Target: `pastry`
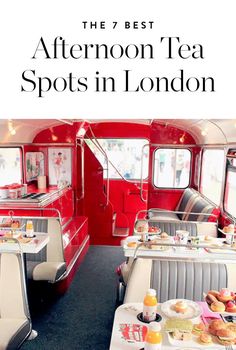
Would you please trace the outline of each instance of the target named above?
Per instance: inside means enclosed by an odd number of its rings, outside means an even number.
[[[206,235],[204,239],[205,241],[209,242],[213,241],[214,237],[210,236],[211,235]]]
[[[225,306],[223,302],[217,301],[215,302],[213,302],[210,306],[211,310],[214,312],[224,312],[225,310]]]
[[[216,333],[219,329],[223,329],[226,328],[226,323],[222,322],[224,321],[220,319],[216,320],[213,320],[209,325],[209,326],[208,330],[210,334],[215,335]]]
[[[217,298],[218,298],[218,297],[220,293],[218,291],[214,290],[211,290],[207,293],[212,295]]]
[[[163,239],[168,239],[169,237],[169,236],[166,232],[162,232],[160,236],[162,240]]]
[[[225,346],[233,345],[235,342],[235,333],[229,329],[225,328],[226,329],[221,329],[216,332],[217,339],[219,343]]]
[[[214,302],[217,302],[218,300],[215,296],[209,293],[207,294],[205,299],[208,304],[210,305]]]
[[[178,301],[174,306],[174,310],[178,313],[185,313],[187,311],[188,307],[187,303],[184,301]]]
[[[228,301],[226,304],[226,312],[231,312],[235,313],[236,311],[236,304],[232,301]]]
[[[203,333],[206,329],[205,325],[201,322],[202,323],[196,324],[194,324],[193,327],[192,333],[195,335],[199,335]]]
[[[226,328],[229,329],[235,333],[235,338],[236,336],[236,324],[234,323],[229,322],[227,323],[226,324]]]
[[[200,343],[204,344],[204,345],[212,343],[212,339],[211,335],[206,333],[201,333],[199,339]]]
[[[136,248],[137,244],[136,242],[128,242],[127,245],[129,248]]]
[[[222,302],[227,302],[225,301],[233,300],[233,297],[230,290],[226,288],[222,288],[218,296],[217,297],[218,300]]]

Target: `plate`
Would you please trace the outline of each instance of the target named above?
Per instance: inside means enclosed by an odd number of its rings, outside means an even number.
[[[193,335],[192,339],[188,341],[177,340],[173,338],[171,334],[169,332],[168,334],[168,339],[169,343],[173,346],[177,347],[179,348],[175,350],[188,350],[207,349],[205,350],[212,349],[216,350],[221,349],[225,349],[225,347],[224,346],[219,344],[219,343],[214,342],[214,338],[212,336],[212,340],[213,340],[211,344],[202,344],[198,342],[198,337]]]
[[[202,311],[199,305],[196,303],[190,300],[180,299],[174,299],[166,301],[162,304],[161,305],[161,310],[165,316],[170,317],[176,317],[184,319],[190,319],[198,317],[202,314]],[[174,309],[174,305],[180,301],[184,301],[188,306],[188,307],[185,313],[177,313]]]

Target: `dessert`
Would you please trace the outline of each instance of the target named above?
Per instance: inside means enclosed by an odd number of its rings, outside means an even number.
[[[202,323],[196,324],[194,324],[193,327],[192,333],[195,335],[199,335],[203,333],[206,329],[205,325],[201,322]]]
[[[224,312],[225,310],[225,306],[223,302],[218,301],[214,301],[210,306],[210,307],[213,312]]]
[[[210,334],[215,335],[218,330],[226,328],[226,323],[219,319],[217,320],[213,320],[209,325],[209,326],[208,330]]]
[[[148,233],[154,233],[154,234],[159,232],[160,228],[159,230],[159,227],[151,226],[148,228]]]
[[[218,300],[222,302],[226,302],[233,299],[233,297],[230,290],[226,288],[222,288],[218,296],[217,297]]]
[[[218,300],[215,296],[209,293],[207,294],[205,299],[208,304],[210,305],[214,302],[217,302]]]
[[[225,328],[226,329],[221,329],[216,332],[217,339],[219,343],[225,346],[229,345],[233,345],[235,342],[235,333],[229,329]]]
[[[236,304],[232,301],[228,301],[226,304],[226,312],[234,312],[232,313],[236,312]]]
[[[178,313],[185,313],[187,311],[188,307],[187,303],[184,301],[179,301],[175,304],[174,305],[174,310]]]
[[[201,333],[199,339],[200,343],[204,344],[204,345],[212,343],[212,339],[211,335],[210,335],[206,333]]]
[[[218,297],[220,293],[218,291],[214,290],[211,290],[207,293],[212,295],[217,298],[218,298]]]
[[[214,237],[210,236],[211,235],[206,235],[204,238],[205,241],[209,242],[213,241]]]
[[[137,243],[135,242],[128,242],[127,245],[129,248],[135,248],[137,245]]]
[[[162,240],[163,239],[168,239],[169,237],[169,236],[166,232],[162,232],[160,236]]]
[[[11,228],[19,228],[20,226],[20,222],[17,220],[13,220],[11,224]]]

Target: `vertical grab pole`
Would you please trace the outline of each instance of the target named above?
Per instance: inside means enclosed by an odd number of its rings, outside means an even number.
[[[149,144],[145,144],[142,148],[141,161],[141,168],[140,183],[140,197],[143,202],[147,202],[147,198],[146,200],[143,196],[143,165],[144,151],[145,147],[150,146]]]
[[[82,142],[78,143],[78,138],[76,144],[76,145],[80,147],[81,149],[81,194],[79,198],[77,198],[77,202],[78,201],[84,198],[84,149],[83,144],[84,140],[80,139],[80,141]]]

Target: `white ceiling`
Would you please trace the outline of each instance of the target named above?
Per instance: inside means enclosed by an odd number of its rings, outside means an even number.
[[[158,122],[172,125],[190,133],[199,144],[223,144],[236,143],[236,119],[156,119]],[[55,119],[16,119],[12,120],[12,125],[16,132],[15,136],[9,133],[9,120],[0,119],[0,144],[17,143],[31,143],[36,135],[38,133],[42,130],[50,127],[66,123],[71,124],[75,121],[82,121],[78,120],[65,119],[61,120]],[[129,123],[151,124],[153,120],[147,119],[122,119],[116,120],[112,119],[96,120],[86,120],[91,123],[102,122],[114,122],[121,121]]]

